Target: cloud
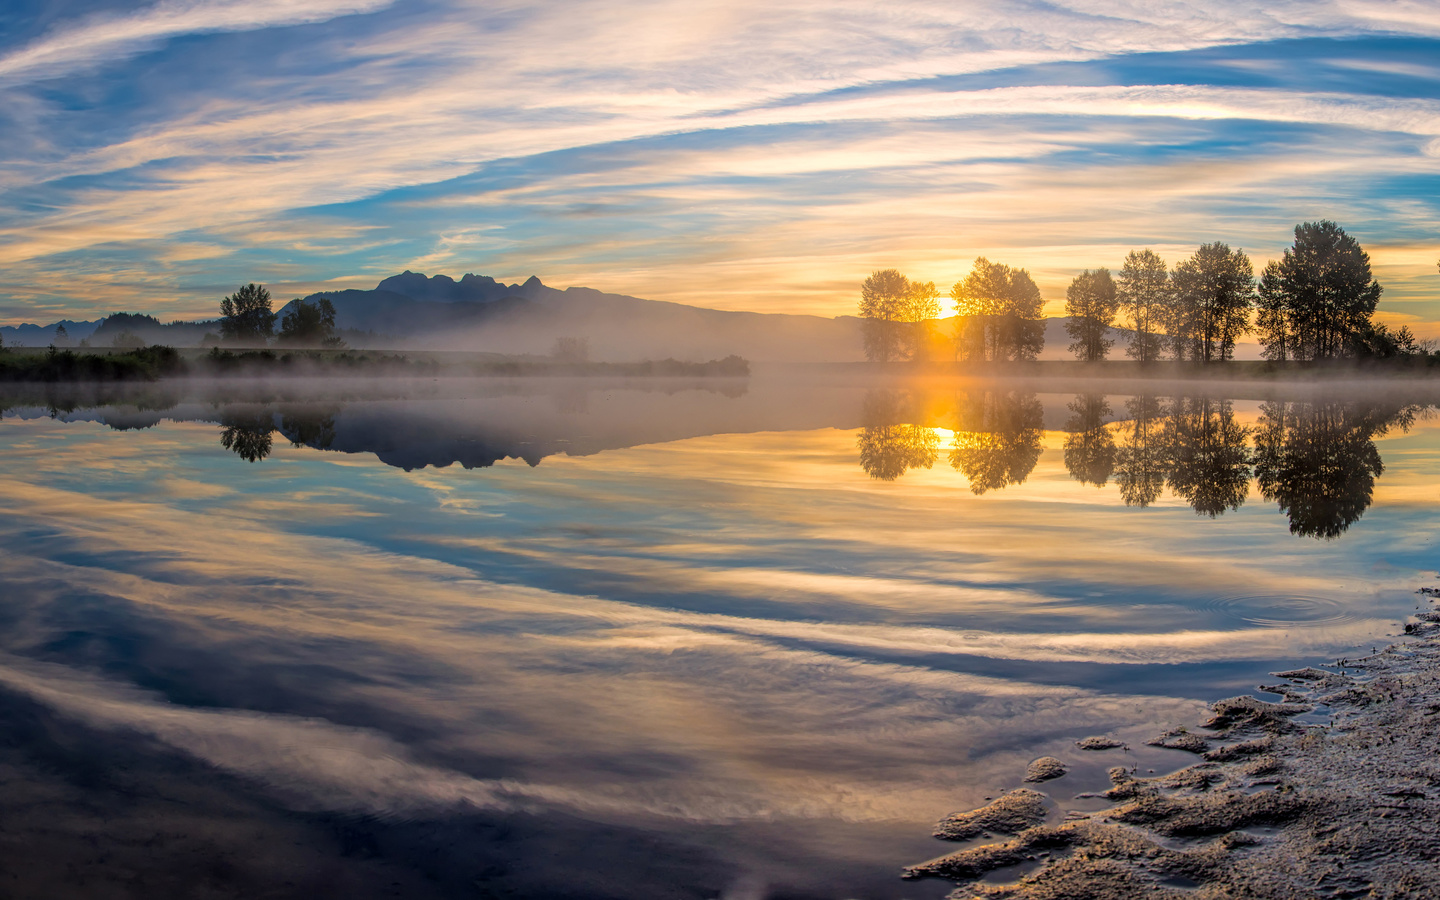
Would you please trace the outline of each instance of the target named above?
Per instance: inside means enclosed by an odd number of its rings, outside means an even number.
[[[239,31],[321,22],[343,15],[371,12],[389,5],[394,0],[163,0],[134,12],[97,14],[77,22],[61,24],[37,40],[0,56],[0,84],[58,76],[78,70],[92,68],[148,50],[162,40],[183,35]]]

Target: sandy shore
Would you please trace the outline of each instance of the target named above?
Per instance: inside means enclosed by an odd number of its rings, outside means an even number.
[[[1284,698],[1275,704],[1241,696],[1212,704],[1212,717],[1194,730],[1179,729],[1156,737],[1152,743],[1194,752],[1199,761],[1181,771],[1146,779],[1123,767],[1110,769],[1111,789],[1099,795],[1113,804],[1102,811],[1059,818],[1042,785],[1014,790],[981,809],[948,817],[937,826],[936,837],[969,842],[963,849],[905,870],[905,877],[946,877],[961,884],[949,897],[1018,900],[1276,898],[1440,897],[1440,612],[1420,613],[1405,630],[1415,638],[1360,659],[1337,660],[1336,665],[1275,673],[1277,681],[1260,687]],[[1099,735],[1077,744],[1076,755],[1114,745]],[[1319,725],[1296,721],[1306,713],[1327,719]]]

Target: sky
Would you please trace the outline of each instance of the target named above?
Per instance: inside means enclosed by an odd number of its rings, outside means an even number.
[[[1247,250],[1259,268],[1291,242],[1295,223],[1333,218],[1366,246],[1385,291],[1380,318],[1440,337],[1440,3],[1409,0],[1134,2],[1120,0],[859,2],[855,0],[584,0],[468,3],[454,0],[162,0],[147,5],[91,0],[13,0],[0,9],[0,324],[140,311],[166,319],[215,316],[220,298],[245,282],[263,282],[282,300],[320,290],[369,287],[402,270],[581,286],[708,307],[836,315],[854,312],[860,281],[875,268],[893,267],[947,289],[980,255],[1032,271],[1053,315],[1062,312],[1065,285],[1084,268],[1120,266],[1128,250],[1150,246],[1172,263],[1216,239]]]

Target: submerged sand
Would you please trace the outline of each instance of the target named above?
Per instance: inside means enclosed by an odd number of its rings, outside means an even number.
[[[961,884],[949,897],[1019,900],[1278,898],[1440,897],[1440,612],[1421,613],[1405,630],[1418,638],[1359,659],[1340,660],[1333,666],[1274,673],[1279,681],[1260,688],[1284,698],[1274,704],[1243,696],[1213,703],[1211,718],[1194,733],[1180,728],[1151,742],[1196,753],[1196,764],[1166,775],[1143,779],[1124,766],[1110,769],[1109,808],[1086,814],[1071,812],[1062,823],[1043,824],[1049,799],[1031,789],[1017,789],[982,809],[949,817],[937,827],[936,837],[973,840],[977,832],[1011,832],[1012,836],[973,845],[906,870],[905,877],[944,877]],[[1079,741],[1077,751],[1105,749],[1106,738]],[[1318,725],[1297,721],[1305,712],[1330,718]]]

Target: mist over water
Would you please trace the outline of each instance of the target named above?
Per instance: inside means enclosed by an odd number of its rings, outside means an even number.
[[[1060,805],[1103,783],[1106,765],[1179,766],[1188,756],[1142,745],[1164,727],[1193,723],[1204,702],[1251,689],[1271,670],[1343,656],[1395,632],[1433,579],[1439,435],[1428,390],[1404,386],[1138,385],[961,380],[872,383],[775,371],[747,380],[437,379],[404,382],[146,386],[105,394],[36,388],[1,397],[0,720],[6,728],[4,822],[39,835],[27,865],[0,855],[34,893],[71,893],[77,864],[95,884],[127,885],[234,896],[301,889],[322,896],[942,897],[949,885],[900,882],[898,867],[944,850],[927,837],[935,819],[1017,784],[1029,759],[1053,753],[1077,768],[1046,788]],[[1081,760],[1071,741],[1104,732],[1136,749]]]

